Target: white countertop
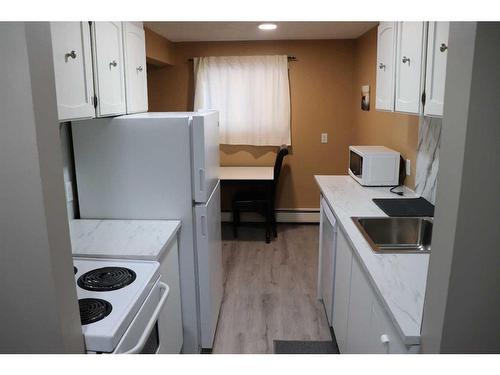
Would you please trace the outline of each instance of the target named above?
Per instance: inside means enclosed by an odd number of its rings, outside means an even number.
[[[404,341],[408,345],[419,344],[429,257],[428,254],[375,254],[350,217],[357,216],[388,216],[372,202],[372,198],[402,198],[389,192],[389,187],[366,187],[362,186],[349,176],[314,176],[321,191],[334,213],[342,229],[353,247],[355,254],[360,261],[377,293],[381,299],[396,327],[400,332]],[[408,189],[408,193],[404,196],[409,198],[418,197]]]
[[[159,260],[171,241],[175,238],[182,222],[175,220],[81,220],[70,220],[70,232],[73,256],[132,259]]]

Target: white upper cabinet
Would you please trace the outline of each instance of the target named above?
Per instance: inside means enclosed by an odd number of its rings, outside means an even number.
[[[427,57],[425,91],[426,97],[425,99],[424,114],[428,116],[442,116],[444,99],[446,73],[449,26],[449,22],[429,22],[428,34]]]
[[[396,76],[395,99],[395,111],[417,114],[421,113],[421,102],[422,82],[425,53],[425,36],[426,38],[425,22],[398,22],[396,53]]]
[[[377,46],[376,87],[376,101],[375,106],[377,110],[394,111],[394,91],[395,87],[394,82],[395,75],[394,68],[396,33],[396,22],[380,22],[378,27]]]
[[[98,117],[102,117],[122,114],[126,114],[125,71],[123,47],[123,31],[121,22],[92,22],[92,31],[95,91],[97,98],[97,113]]]
[[[51,32],[54,66],[58,113],[58,117],[60,121],[65,121],[75,119],[83,119],[95,117],[95,109],[93,103],[93,97],[94,93],[92,71],[92,61],[89,22],[51,22]]]
[[[126,109],[127,113],[147,112],[148,108],[147,83],[146,66],[145,35],[142,22],[123,22],[123,29],[125,60],[126,99]]]

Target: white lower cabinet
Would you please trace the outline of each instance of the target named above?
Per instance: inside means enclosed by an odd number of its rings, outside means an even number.
[[[357,260],[353,259],[351,270],[351,289],[349,301],[349,316],[347,336],[347,353],[370,353],[374,352],[375,348],[374,344],[375,338],[371,332],[371,313],[373,300],[370,288]]]
[[[179,266],[178,245],[177,241],[173,241],[165,251],[160,261],[160,267],[161,281],[169,286],[169,295],[164,308],[160,315],[158,324],[159,328],[160,342],[159,354],[177,354],[181,351],[183,343],[183,331],[180,290]]]
[[[373,340],[373,346],[370,347],[372,353],[391,354],[418,354],[421,346],[417,345],[408,346],[404,344],[399,333],[393,324],[376,296],[374,296],[372,305],[371,324],[370,336]]]
[[[399,353],[404,354],[419,353],[419,346],[406,346],[402,338],[372,286],[365,271],[360,262],[354,254],[350,244],[343,230],[339,228],[337,232],[336,254],[335,259],[332,325],[340,352],[347,354],[394,354]]]
[[[351,289],[349,305],[349,317],[347,339],[347,353],[357,353],[361,354],[365,353],[376,354],[406,354],[418,352],[418,346],[414,347],[406,346],[403,342],[401,337],[380,303],[367,277],[358,260],[354,258],[352,263],[351,282]]]
[[[333,298],[333,314],[332,325],[341,354],[348,352],[347,343],[347,336],[349,313],[349,303],[351,283],[351,275],[352,253],[344,234],[341,230],[337,230],[337,241],[335,261],[334,295]]]

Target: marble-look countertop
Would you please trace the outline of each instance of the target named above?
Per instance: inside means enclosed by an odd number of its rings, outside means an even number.
[[[395,326],[399,331],[406,345],[412,345],[419,344],[429,258],[429,254],[377,254],[372,251],[369,245],[350,217],[357,216],[388,216],[372,202],[372,198],[402,198],[390,192],[388,187],[366,187],[362,186],[349,176],[315,176],[316,181],[323,195],[333,211],[341,228],[352,245],[355,254],[368,276],[375,290],[379,296]],[[408,188],[405,193],[405,197],[412,198],[417,196]]]
[[[182,222],[175,220],[98,220],[76,219],[69,222],[73,256],[86,257],[96,257],[151,260],[159,260],[171,241],[175,239]]]

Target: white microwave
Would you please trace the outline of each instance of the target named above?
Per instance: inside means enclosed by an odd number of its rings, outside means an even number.
[[[400,153],[383,146],[349,146],[349,174],[360,184],[366,186],[395,186],[399,184]]]

